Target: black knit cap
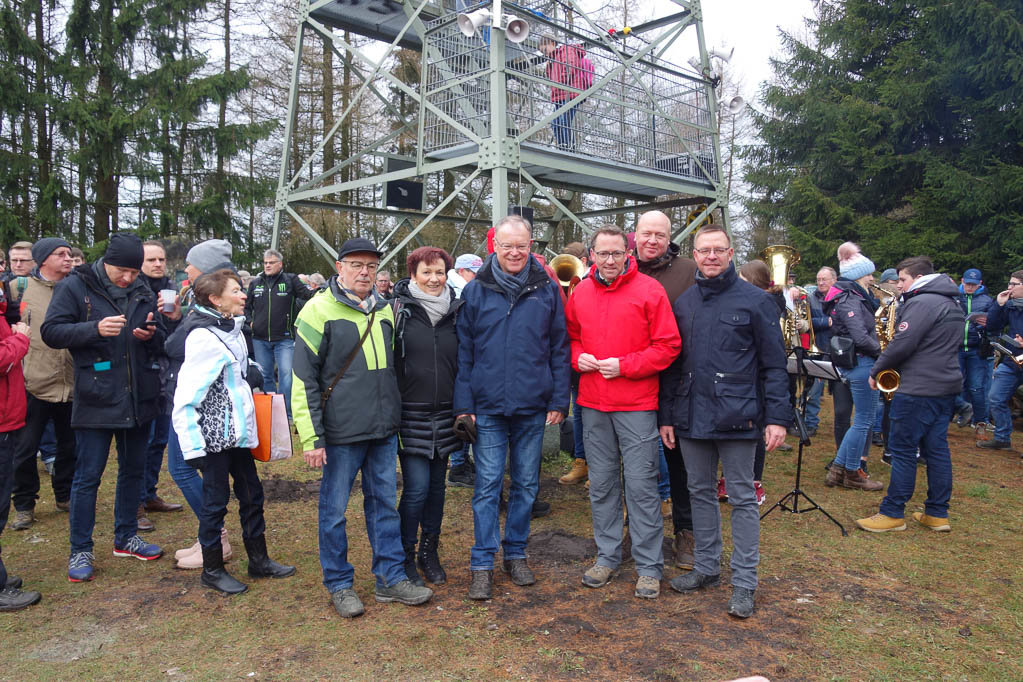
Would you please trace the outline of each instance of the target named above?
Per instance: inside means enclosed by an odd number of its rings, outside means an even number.
[[[104,257],[104,263],[113,266],[140,270],[144,261],[144,250],[142,241],[136,234],[122,232],[111,235]]]

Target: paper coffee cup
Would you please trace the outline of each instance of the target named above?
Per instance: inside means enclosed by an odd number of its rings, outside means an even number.
[[[176,300],[177,294],[176,290],[172,289],[162,289],[160,292],[160,297],[162,305],[162,310],[165,312],[173,312]]]

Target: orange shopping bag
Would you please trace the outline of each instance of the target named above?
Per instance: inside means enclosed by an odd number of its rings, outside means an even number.
[[[292,457],[292,443],[290,430],[287,417],[284,394],[271,394],[259,393],[253,395],[259,443],[257,447],[250,449],[255,460],[266,462],[286,459]]]

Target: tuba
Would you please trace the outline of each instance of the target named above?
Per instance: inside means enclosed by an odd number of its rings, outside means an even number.
[[[565,293],[570,295],[575,287],[586,273],[586,268],[580,259],[570,254],[560,254],[551,260],[550,265]]]
[[[813,352],[820,352],[816,348],[809,303],[804,295],[800,300],[793,301],[793,310],[787,310],[780,323],[785,341],[786,351],[802,346],[801,334],[797,323],[801,320],[805,320],[808,328],[809,350]],[[788,288],[788,277],[791,267],[799,263],[800,253],[788,245],[772,245],[764,249],[760,255],[768,265],[773,283]]]

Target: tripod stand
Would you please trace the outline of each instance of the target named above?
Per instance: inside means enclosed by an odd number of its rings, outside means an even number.
[[[794,351],[796,370],[798,384],[801,388],[800,396],[794,409],[794,416],[799,436],[799,444],[797,458],[797,465],[794,488],[760,516],[761,521],[765,518],[776,508],[796,514],[814,511],[819,511],[840,528],[843,537],[849,535],[841,523],[832,516],[801,489],[801,474],[804,446],[812,444],[807,433],[804,420],[806,405],[811,385],[807,380],[808,376],[806,365],[805,350],[798,346]],[[800,509],[800,497],[804,498],[808,506]]]

